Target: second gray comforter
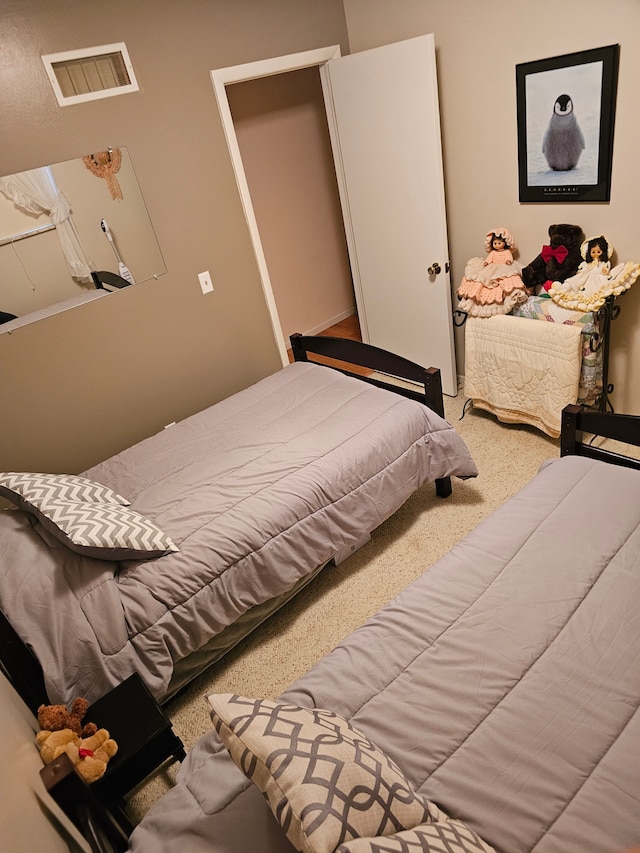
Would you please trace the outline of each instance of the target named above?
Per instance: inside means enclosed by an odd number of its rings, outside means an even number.
[[[391,757],[425,797],[464,822],[501,853],[617,853],[640,843],[640,616],[640,473],[589,459],[568,457],[546,464],[532,482],[489,517],[447,555],[349,637],[282,695],[283,701],[307,707],[327,708],[345,717]],[[181,848],[194,853],[291,853],[292,849],[257,788],[239,773],[214,731],[202,737],[181,768],[178,785],[151,810],[131,837],[133,853],[160,853]]]

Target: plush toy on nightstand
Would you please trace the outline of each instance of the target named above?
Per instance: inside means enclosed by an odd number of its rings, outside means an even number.
[[[72,764],[74,760],[73,753],[74,748],[76,752],[81,739],[77,734],[70,729],[65,728],[63,729],[54,731],[42,730],[37,733],[36,738],[36,743],[40,751],[40,754],[45,764],[49,764],[65,753],[70,754]]]
[[[106,771],[108,762],[119,751],[115,740],[111,739],[108,731],[103,728],[98,730],[88,738],[82,738],[78,746],[78,756],[76,760],[72,757],[75,768],[86,782],[90,784],[103,776]]]
[[[97,726],[93,723],[82,724],[83,719],[87,712],[89,705],[85,698],[79,697],[73,701],[70,711],[64,704],[42,705],[38,708],[37,717],[41,729],[53,732],[65,729],[69,729],[81,737],[88,737],[97,731]]]
[[[89,737],[82,738],[70,729],[66,728],[61,730],[53,731],[42,730],[36,734],[36,742],[39,748],[41,756],[46,765],[59,758],[64,752],[68,755],[75,769],[88,785],[102,777],[106,771],[109,760],[118,750],[116,742],[110,738],[109,733],[106,729],[99,729]]]
[[[38,708],[37,717],[41,729],[36,736],[36,741],[45,764],[49,764],[64,753],[68,755],[75,769],[88,784],[102,777],[106,771],[108,761],[118,750],[116,742],[110,738],[109,732],[104,728],[98,729],[95,723],[90,722],[83,725],[82,721],[87,712],[89,706],[86,698],[80,697],[72,702],[70,710],[64,704],[50,705],[42,705]]]
[[[575,275],[583,259],[580,250],[584,237],[583,231],[579,226],[567,224],[553,224],[548,227],[549,244],[543,246],[539,255],[529,264],[522,269],[521,275],[523,282],[530,294],[539,295],[546,295],[553,282],[563,282],[568,278]]]

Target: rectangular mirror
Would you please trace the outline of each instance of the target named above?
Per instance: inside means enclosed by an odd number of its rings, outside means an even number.
[[[110,290],[97,287],[96,271],[113,272],[121,277],[123,286],[148,280],[167,271],[127,149],[112,149],[0,179],[0,334],[106,294]]]

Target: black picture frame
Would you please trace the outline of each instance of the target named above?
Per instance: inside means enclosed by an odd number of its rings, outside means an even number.
[[[614,127],[619,59],[619,44],[607,46],[516,65],[519,192],[519,202],[610,202]],[[568,105],[562,97],[568,95],[571,101]]]

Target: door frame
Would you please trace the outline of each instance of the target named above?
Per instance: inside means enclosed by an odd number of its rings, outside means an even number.
[[[333,45],[328,47],[251,62],[210,71],[211,79],[239,192],[257,263],[262,287],[270,317],[272,328],[283,366],[289,363],[287,351],[288,345],[285,341],[274,295],[267,263],[253,206],[227,94],[226,87],[231,84],[266,77],[317,66],[319,69],[331,144],[333,149],[339,195],[342,208],[346,240],[350,259],[356,302],[360,315],[362,307],[361,289],[355,260],[353,236],[348,215],[343,215],[348,208],[344,177],[339,157],[336,157],[337,146],[336,119],[333,107],[328,76],[324,67],[328,62],[341,56],[340,45]],[[365,317],[360,316],[361,330],[363,341],[369,341]]]

